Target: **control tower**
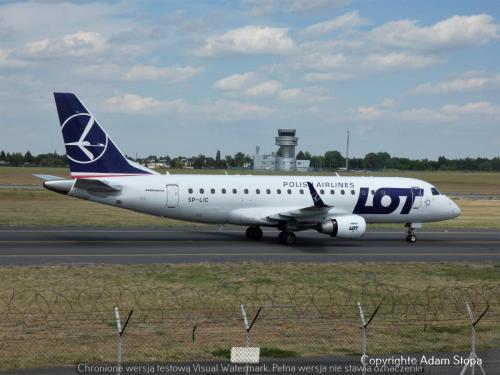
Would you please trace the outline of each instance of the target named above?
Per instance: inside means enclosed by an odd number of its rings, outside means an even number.
[[[280,147],[276,153],[268,154],[260,154],[260,147],[256,147],[256,152],[253,158],[253,168],[257,170],[267,170],[300,171],[306,172],[309,168],[310,160],[297,160],[295,154],[295,148],[298,144],[298,140],[295,129],[279,129],[277,138],[275,136],[275,144]]]
[[[279,170],[289,171],[290,170],[296,170],[295,148],[298,143],[298,139],[295,135],[297,131],[294,129],[278,129],[278,137],[275,138],[275,143],[279,148],[276,155],[276,169]]]

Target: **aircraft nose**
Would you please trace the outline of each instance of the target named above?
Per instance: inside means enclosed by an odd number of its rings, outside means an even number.
[[[461,214],[461,210],[459,206],[452,200],[449,198],[448,197],[448,201],[452,217],[452,218],[456,218],[457,217]]]

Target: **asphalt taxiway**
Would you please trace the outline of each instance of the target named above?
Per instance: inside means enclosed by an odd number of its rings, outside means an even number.
[[[276,230],[265,230],[263,239],[259,241],[246,240],[243,229],[204,227],[202,228],[146,229],[0,229],[0,265],[81,264],[97,263],[112,264],[132,264],[261,261],[312,262],[381,261],[405,262],[410,261],[475,261],[500,261],[500,231],[419,231],[417,244],[409,244],[404,240],[405,230],[370,230],[362,240],[350,240],[336,239],[311,231],[297,233],[297,244],[290,246],[279,244]]]

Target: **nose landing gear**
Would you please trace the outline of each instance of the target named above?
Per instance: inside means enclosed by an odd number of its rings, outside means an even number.
[[[417,240],[417,238],[415,234],[415,229],[417,228],[421,228],[421,224],[419,223],[406,223],[405,226],[408,227],[407,235],[406,237],[406,241],[410,243],[415,243]]]
[[[410,229],[409,229],[406,237],[406,241],[410,243],[415,243],[417,240],[417,238],[415,234],[414,235],[414,230]]]

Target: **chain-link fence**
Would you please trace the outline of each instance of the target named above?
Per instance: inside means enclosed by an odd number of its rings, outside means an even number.
[[[329,288],[310,290],[293,287],[258,288],[241,296],[237,287],[231,292],[182,290],[170,291],[142,288],[64,289],[40,292],[12,290],[0,293],[0,371],[26,370],[30,373],[40,373],[45,367],[52,373],[117,373],[117,365],[139,365],[132,373],[245,373],[241,367],[230,368],[220,367],[228,364],[232,347],[260,347],[261,364],[269,364],[267,368],[250,368],[250,372],[295,373],[387,373],[407,373],[457,374],[469,363],[475,334],[477,356],[487,374],[500,374],[500,288],[462,288],[444,289],[430,288],[414,291],[377,284],[366,284],[362,291],[352,295]],[[466,366],[468,373],[481,371],[480,367]],[[245,324],[241,304],[247,317]],[[361,362],[364,350],[367,357]],[[301,366],[317,366],[309,369]]]

